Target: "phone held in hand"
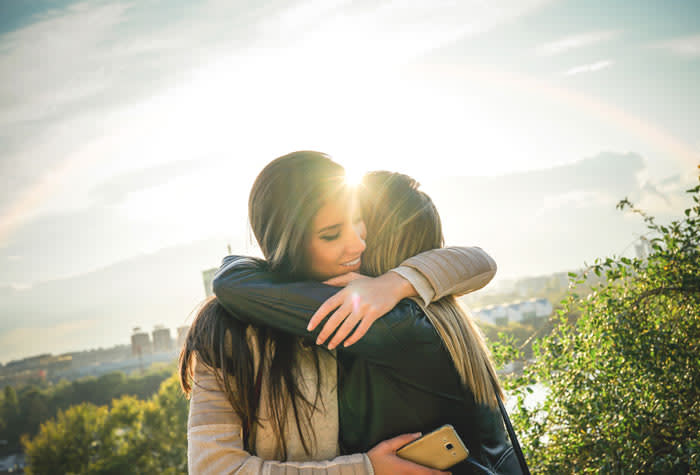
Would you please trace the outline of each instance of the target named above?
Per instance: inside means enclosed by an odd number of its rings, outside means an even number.
[[[444,470],[466,459],[470,453],[452,425],[446,424],[431,432],[422,436],[398,449],[397,455],[402,458],[421,465],[440,470]]]

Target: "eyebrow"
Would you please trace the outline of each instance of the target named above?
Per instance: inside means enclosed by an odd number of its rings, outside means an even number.
[[[342,227],[342,223],[338,223],[336,224],[330,225],[322,228],[317,231],[318,234],[320,234],[327,231],[334,230],[336,229],[334,228],[338,228]]]

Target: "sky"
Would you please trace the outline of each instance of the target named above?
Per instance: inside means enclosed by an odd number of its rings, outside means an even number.
[[[448,244],[480,245],[498,259],[498,280],[568,270],[605,255],[628,253],[644,228],[634,217],[615,211],[615,203],[626,196],[664,220],[679,216],[689,200],[682,191],[696,183],[700,161],[700,3],[689,1],[584,2],[535,0],[501,1],[285,1],[259,2],[202,1],[74,2],[43,0],[28,2],[0,0],[0,349],[0,362],[47,350],[66,351],[91,343],[105,345],[128,341],[131,326],[182,322],[203,294],[197,270],[216,266],[230,244],[233,252],[254,253],[246,220],[247,195],[255,176],[269,160],[296,149],[325,151],[353,172],[387,168],[417,177],[442,212]],[[133,295],[116,294],[104,276],[140,283],[121,292],[152,292],[164,300],[178,288],[170,306],[103,314],[104,299],[129,300]],[[184,254],[190,276],[168,277],[167,285],[141,264]],[[93,282],[105,282],[90,303],[75,304]]]

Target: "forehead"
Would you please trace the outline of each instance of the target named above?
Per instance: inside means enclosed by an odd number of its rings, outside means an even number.
[[[326,227],[338,224],[342,224],[345,219],[350,215],[354,214],[357,207],[357,200],[355,194],[343,193],[324,203],[315,216],[313,220],[313,227],[314,231],[318,231]]]

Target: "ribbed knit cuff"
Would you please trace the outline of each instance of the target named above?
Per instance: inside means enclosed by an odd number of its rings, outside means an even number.
[[[497,268],[495,260],[479,247],[450,247],[423,252],[404,261],[400,266],[413,268],[428,280],[435,294],[432,300],[436,300],[448,295],[460,295],[477,290],[485,286],[495,276]]]
[[[365,467],[368,475],[374,475],[374,470],[370,460],[367,454],[362,454],[364,458],[365,463]]]
[[[435,292],[429,281],[418,271],[410,267],[402,266],[389,270],[398,274],[408,281],[414,288],[417,294],[426,306],[432,302]]]

